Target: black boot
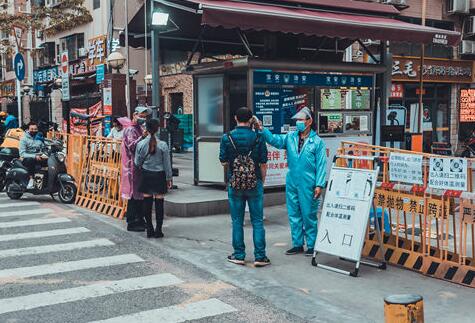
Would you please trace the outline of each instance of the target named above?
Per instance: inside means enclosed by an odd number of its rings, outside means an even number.
[[[143,232],[145,229],[144,225],[140,223],[137,221],[138,215],[142,216],[142,209],[141,205],[140,205],[142,201],[140,201],[136,200],[132,198],[128,200],[126,216],[127,216],[127,224],[128,222],[127,231]]]
[[[143,213],[145,220],[146,224],[147,238],[149,238],[153,237],[154,233],[153,225],[152,220],[152,215],[153,197],[145,197],[143,201]]]
[[[155,236],[156,238],[160,238],[164,237],[162,230],[163,221],[164,217],[164,199],[155,199],[155,203],[156,223]]]

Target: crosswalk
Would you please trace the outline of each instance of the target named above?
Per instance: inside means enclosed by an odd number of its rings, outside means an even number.
[[[81,226],[56,210],[41,206],[38,202],[24,200],[12,201],[7,198],[4,193],[0,193],[0,290],[9,291],[8,295],[0,292],[0,322],[36,322],[43,310],[50,314],[55,309],[89,302],[113,300],[122,297],[127,300],[128,295],[139,292],[160,293],[160,302],[148,302],[148,307],[138,309],[133,306],[123,308],[128,302],[120,302],[122,309],[119,314],[113,311],[88,317],[87,321],[98,323],[107,323],[162,322],[167,323],[214,319],[218,321],[237,312],[236,308],[214,297],[163,305],[163,300],[167,299],[166,293],[175,293],[186,281],[169,272],[161,272],[148,264],[147,259],[136,254],[121,250],[121,244],[106,236],[95,237],[94,226]],[[36,279],[40,282],[48,281],[48,277],[55,277],[51,286],[42,286],[38,290],[25,288],[23,283],[34,284]],[[100,278],[85,281],[68,281],[68,275],[81,275]],[[66,320],[59,315],[57,321],[50,317],[51,322]],[[125,270],[128,274],[123,277],[119,274]],[[69,316],[67,321],[75,322]],[[79,321],[85,321],[83,316]],[[135,266],[131,271],[126,270]],[[231,317],[231,321],[237,321]]]

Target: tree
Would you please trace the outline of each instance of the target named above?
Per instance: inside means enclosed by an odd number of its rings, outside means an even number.
[[[84,0],[61,0],[59,4],[53,7],[47,7],[44,5],[38,5],[38,1],[32,1],[32,8],[31,13],[18,12],[13,15],[4,10],[4,12],[0,12],[0,30],[8,34],[12,32],[14,26],[20,27],[25,30],[30,29],[43,32],[47,36],[51,36],[69,30],[78,26],[92,21],[92,16],[84,5]],[[7,51],[11,51],[15,44],[5,39],[0,45]]]

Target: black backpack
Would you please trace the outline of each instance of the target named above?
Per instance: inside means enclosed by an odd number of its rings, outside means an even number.
[[[256,140],[251,147],[249,153],[245,154],[241,154],[238,150],[230,133],[228,133],[228,137],[234,149],[238,155],[233,161],[232,166],[232,172],[230,182],[231,187],[236,190],[249,190],[253,189],[257,186],[256,165],[254,161],[251,157],[252,152],[257,145],[259,141],[259,135],[256,136]]]

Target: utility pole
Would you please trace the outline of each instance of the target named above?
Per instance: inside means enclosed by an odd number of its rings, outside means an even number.
[[[419,100],[418,119],[418,123],[419,127],[418,132],[419,133],[423,135],[423,123],[422,119],[423,107],[423,86],[424,82],[423,77],[423,72],[425,53],[425,44],[423,43],[422,42],[421,47],[420,67],[419,84]],[[422,26],[425,26],[426,22],[426,16],[427,0],[422,0],[422,10],[421,14]]]
[[[127,115],[130,119],[131,117],[130,94],[130,85],[129,64],[129,52],[128,35],[129,37],[128,30],[128,1],[124,0],[125,6],[125,34],[126,60],[125,64],[126,70],[126,89],[125,93],[126,95],[126,99]]]
[[[152,104],[155,108],[154,109],[153,116],[154,118],[158,117],[162,111],[160,111],[161,106],[160,97],[160,74],[159,67],[160,69],[159,42],[159,32],[158,27],[152,24],[151,37],[151,54],[152,82]],[[153,15],[154,10],[155,6],[154,1],[151,1],[151,15]]]

